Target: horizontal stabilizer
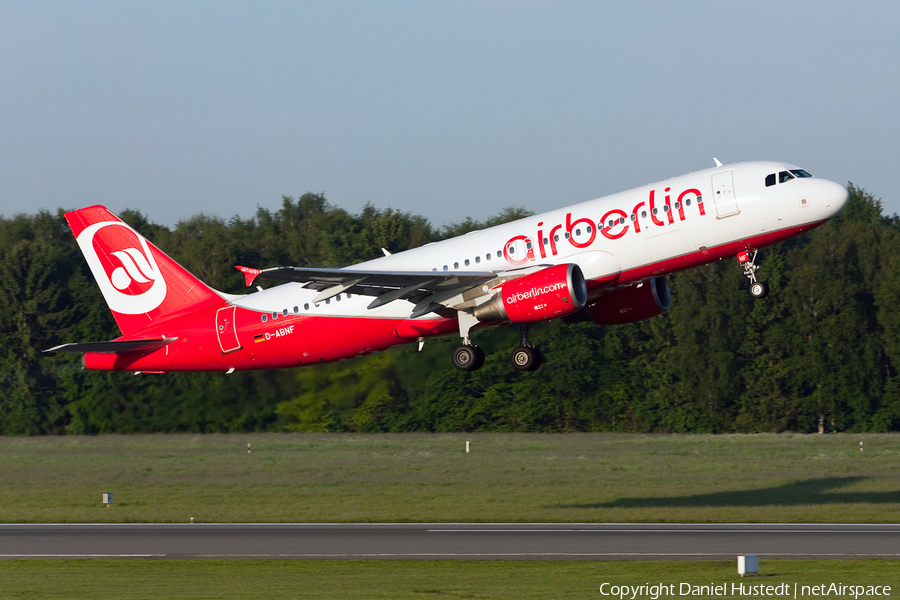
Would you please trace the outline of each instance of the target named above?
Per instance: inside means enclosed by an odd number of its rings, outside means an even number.
[[[133,340],[125,340],[63,344],[50,349],[44,350],[44,352],[72,352],[85,353],[89,352],[112,353],[147,352],[159,349],[177,340],[177,336],[170,338],[160,338]]]

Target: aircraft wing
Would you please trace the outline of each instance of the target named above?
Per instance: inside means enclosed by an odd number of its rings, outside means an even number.
[[[258,277],[282,281],[305,283],[307,288],[320,291],[312,301],[320,302],[345,292],[376,297],[367,308],[372,309],[401,298],[417,302],[411,318],[423,315],[439,306],[448,306],[447,301],[483,284],[496,279],[498,275],[492,271],[474,272],[432,271],[428,272],[378,271],[289,267],[277,267],[263,270],[240,266],[235,266],[243,273],[248,287]]]
[[[114,353],[143,352],[147,352],[161,348],[178,339],[176,336],[172,338],[161,338],[130,340],[124,340],[78,343],[71,343],[63,344],[43,351],[45,352],[75,352],[82,353],[91,352]]]

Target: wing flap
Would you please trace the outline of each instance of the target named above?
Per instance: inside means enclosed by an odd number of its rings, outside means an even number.
[[[438,272],[408,271],[377,271],[307,268],[285,266],[261,270],[254,276],[281,281],[307,283],[309,288],[319,290],[346,284],[358,280],[365,283],[365,287],[402,289],[417,284],[422,291],[440,291],[465,285],[475,285],[495,278],[496,274],[490,271],[480,272],[466,271],[462,272],[446,271]]]

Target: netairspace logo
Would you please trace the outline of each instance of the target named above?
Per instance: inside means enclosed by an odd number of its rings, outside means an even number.
[[[696,585],[684,582],[676,584],[616,585],[608,582],[601,585],[599,591],[602,596],[611,596],[621,599],[634,600],[645,597],[651,600],[657,600],[662,597],[685,596],[760,597],[803,598],[824,597],[828,596],[857,599],[861,597],[891,596],[891,586],[877,585],[845,585],[841,583],[826,583],[818,585],[805,585],[785,583],[777,585],[734,583],[711,584]]]
[[[522,292],[516,292],[507,297],[507,302],[508,304],[536,297],[563,289],[565,289],[566,284],[560,282]]]

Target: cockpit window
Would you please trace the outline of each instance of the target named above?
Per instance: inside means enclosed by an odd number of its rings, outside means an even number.
[[[779,173],[779,183],[784,183],[795,178],[790,172],[786,171],[783,171]]]
[[[773,173],[768,175],[765,179],[765,184],[767,188],[776,184],[776,174]]]
[[[812,175],[807,172],[806,171],[801,169],[796,169],[798,170],[791,170],[790,172],[796,177],[801,178],[805,178],[812,177]]]

